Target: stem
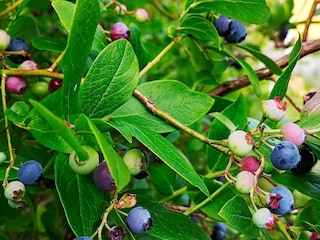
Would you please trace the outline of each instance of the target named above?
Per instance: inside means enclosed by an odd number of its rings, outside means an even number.
[[[9,127],[9,123],[8,119],[5,114],[7,108],[6,99],[5,84],[7,76],[4,74],[2,74],[1,83],[1,88],[2,104],[4,117],[4,121],[6,133],[8,149],[9,154],[10,158],[10,162],[9,165],[6,170],[3,182],[3,187],[7,186],[10,169],[14,166],[14,160],[15,156],[14,155],[12,146],[11,141],[11,137]]]
[[[175,39],[166,46],[154,59],[150,62],[140,71],[139,78],[140,78],[148,72],[152,67],[158,63],[165,54],[175,46],[175,44],[179,42],[184,37],[180,37]]]
[[[1,17],[8,13],[19,6],[23,1],[24,0],[20,0],[16,2],[10,6],[6,8],[6,9],[1,12],[0,13],[0,17]]]
[[[283,223],[279,220],[279,221],[276,222],[276,224],[282,233],[285,238],[285,239],[290,240],[292,240],[292,238],[289,234],[286,228]]]
[[[185,214],[187,216],[191,214],[201,208],[208,203],[215,197],[222,192],[225,188],[229,186],[229,182],[226,182],[218,189],[214,192],[207,198],[198,204],[192,207],[191,207],[182,214]]]
[[[175,191],[170,195],[166,197],[165,197],[158,202],[163,203],[164,203],[169,201],[174,198],[187,192],[187,186],[186,186],[184,187],[183,187]]]
[[[53,72],[57,66],[61,61],[64,56],[65,52],[65,50],[63,50],[60,55],[59,55],[51,66],[47,69],[49,72]]]
[[[2,68],[1,73],[6,75],[9,76],[41,76],[50,77],[58,79],[63,79],[64,75],[61,73],[54,72],[50,71],[47,69],[28,70],[12,69],[3,69]]]
[[[156,9],[162,14],[171,20],[173,20],[177,18],[178,17],[166,11],[161,5],[158,1],[154,0],[149,0],[150,3],[153,4]]]

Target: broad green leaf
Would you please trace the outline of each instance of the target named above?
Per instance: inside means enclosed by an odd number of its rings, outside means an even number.
[[[181,25],[177,30],[181,32],[186,35],[191,35],[196,38],[203,41],[207,42],[209,41],[211,42],[211,46],[218,48],[220,47],[219,42],[219,36],[213,24],[203,17],[201,16],[196,15],[193,15],[186,17],[181,24]]]
[[[80,87],[79,106],[81,112],[86,114],[89,118],[99,118],[104,117],[117,109],[127,101],[131,96],[138,83],[139,79],[138,75],[139,71],[138,61],[132,48],[130,43],[126,40],[121,39],[113,42],[106,47],[98,56],[92,65],[88,73],[84,82]]]
[[[6,109],[5,113],[9,120],[15,123],[22,124],[26,119],[28,115],[30,110],[30,106],[28,106],[25,102],[21,101],[17,101],[8,109]]]
[[[243,198],[239,196],[235,196],[226,203],[222,208],[219,213],[220,216],[235,229],[244,234],[253,238],[259,237],[259,228],[256,227],[252,221],[252,215],[247,205],[247,204]]]
[[[271,59],[267,56],[258,51],[257,51],[250,47],[245,45],[236,45],[239,47],[247,51],[263,63],[264,63],[267,68],[273,73],[278,75],[282,74],[282,69]]]
[[[96,139],[106,162],[110,171],[111,174],[114,180],[118,191],[120,191],[127,186],[131,178],[130,172],[122,159],[119,155],[113,148],[112,146],[102,134],[99,130],[90,119],[85,116],[86,115],[82,115],[79,117],[84,118]]]
[[[221,113],[229,119],[232,119],[233,124],[235,124],[238,129],[241,129],[247,124],[246,107],[244,99],[241,94],[237,100],[222,111]],[[222,153],[211,147],[207,146],[207,153],[208,165],[210,169],[217,170],[224,170],[228,162],[228,156]],[[231,131],[221,122],[217,118],[212,121],[208,135],[208,138],[213,139],[220,140],[227,139]]]
[[[312,232],[317,232],[319,235],[320,231],[320,218],[319,220],[320,213],[319,202],[314,200],[311,200],[307,202],[307,204],[299,212],[296,217],[294,222],[294,226],[302,227],[303,229],[308,230]]]
[[[68,117],[73,113],[78,113],[78,91],[80,86],[80,82],[83,75],[87,60],[95,34],[98,23],[100,19],[100,8],[97,0],[83,0],[81,1],[77,1],[75,7],[72,19],[71,28],[69,32],[67,45],[62,62],[62,67],[64,75],[64,81],[62,87],[62,103],[64,115]]]
[[[57,52],[61,52],[65,49],[66,43],[63,39],[59,38],[48,37],[42,36],[37,37],[33,38],[32,43],[32,44],[36,49],[48,51]]]
[[[193,91],[181,82],[174,80],[159,80],[141,84],[137,88],[137,90],[150,99],[156,107],[166,112],[179,121],[186,125],[189,125],[195,122],[205,115],[210,109],[213,103],[213,99],[202,93]],[[144,105],[139,100],[132,96],[131,99],[121,106],[107,117],[109,124],[126,135],[126,139],[130,141],[130,130],[126,127],[127,123],[143,128],[149,129],[161,133],[174,131],[174,128],[162,119],[149,112]]]
[[[63,206],[66,217],[71,228],[77,236],[85,235],[89,236],[92,235],[95,230],[95,223],[99,221],[103,212],[103,207],[104,201],[103,196],[103,192],[96,187],[93,181],[92,175],[80,175],[75,173],[70,167],[68,161],[68,156],[60,153],[55,159],[55,163],[54,165],[56,185],[59,197]]]
[[[145,146],[165,163],[178,174],[192,185],[200,189],[204,194],[208,196],[209,194],[208,190],[204,183],[200,177],[195,171],[193,167],[187,161],[170,142],[163,137],[157,133],[140,127],[131,126],[132,135],[134,136]]]
[[[270,10],[265,0],[231,0],[233,1],[227,0],[205,0],[207,1],[200,0],[196,0],[189,6],[194,10],[206,12],[209,11],[214,11],[221,14],[238,20],[244,22],[255,24],[262,24],[266,22],[269,18],[270,14]]]
[[[287,91],[292,72],[296,64],[300,57],[300,55],[302,48],[302,44],[300,36],[299,35],[299,39],[296,42],[292,51],[289,58],[288,67],[285,69],[276,82],[270,94],[269,99],[273,99],[274,97],[278,96],[282,99],[283,99]]]
[[[21,15],[17,18],[11,23],[7,32],[11,37],[20,38],[24,39],[25,41],[30,42],[32,41],[33,37],[39,34],[39,30],[36,22],[35,19],[30,16],[25,15]]]
[[[80,143],[77,138],[72,131],[71,128],[68,127],[66,122],[57,116],[45,107],[40,103],[34,100],[30,99],[30,102],[40,115],[48,122],[51,127],[56,133],[58,135],[62,138],[74,149],[77,154],[79,158],[79,160],[84,160],[88,158],[88,156],[86,152],[82,147]]]
[[[130,26],[130,38],[129,40],[131,44],[138,59],[139,65],[139,69],[142,69],[148,63],[149,59],[149,54],[143,43],[141,42],[140,31],[138,27],[135,24],[131,23]]]
[[[217,112],[216,112],[209,114],[212,115],[214,117],[226,126],[231,132],[236,130],[237,128],[231,120],[227,117],[221,113]]]
[[[274,172],[273,174],[272,172],[272,179],[276,182],[278,183],[297,190],[302,193],[315,199],[320,199],[320,175],[314,173],[302,174],[300,175],[287,172],[282,174]]]
[[[72,20],[73,15],[75,6],[75,4],[71,2],[67,1],[64,1],[56,0],[52,2],[52,5],[54,9],[57,14],[62,25],[68,32],[71,30]]]

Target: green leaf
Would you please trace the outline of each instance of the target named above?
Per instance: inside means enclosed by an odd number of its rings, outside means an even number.
[[[115,182],[118,191],[120,191],[127,186],[131,178],[130,172],[120,156],[119,155],[113,148],[112,146],[102,134],[92,121],[84,115],[80,115],[80,118],[84,118],[95,137],[97,141],[105,160],[107,164],[111,174]]]
[[[259,237],[259,228],[258,228],[253,224],[252,219],[252,215],[246,203],[243,198],[239,196],[235,196],[226,203],[221,210],[220,209],[219,215],[224,218],[225,221],[230,224],[233,228],[246,235],[254,238]]]
[[[64,74],[64,81],[62,87],[62,103],[64,115],[69,117],[71,113],[78,113],[78,92],[80,85],[81,78],[83,75],[87,60],[95,34],[98,23],[100,19],[100,8],[97,0],[83,0],[81,1],[77,1],[73,15],[71,27],[69,34],[68,41],[64,56],[62,62],[62,67]]]
[[[239,47],[247,51],[263,63],[264,63],[267,68],[273,73],[278,75],[282,74],[282,69],[271,59],[267,56],[263,54],[262,53],[257,51],[250,47],[245,45],[236,45]]]
[[[130,38],[129,40],[132,45],[132,46],[137,57],[139,62],[139,69],[141,69],[146,66],[149,61],[149,54],[143,43],[141,42],[140,31],[138,27],[135,24],[131,23],[130,26]]]
[[[288,67],[285,69],[276,82],[270,94],[269,99],[273,99],[274,97],[278,96],[282,99],[283,99],[287,91],[292,72],[296,64],[300,57],[300,55],[302,48],[302,44],[301,39],[299,34],[299,39],[297,40],[291,53],[289,58]]]
[[[66,43],[63,39],[59,38],[55,38],[51,37],[39,36],[41,37],[34,37],[32,40],[32,45],[37,49],[47,51],[57,52],[61,52],[65,49],[66,45]]]
[[[130,43],[126,40],[121,39],[113,42],[106,47],[98,56],[92,65],[88,73],[84,82],[80,88],[79,96],[80,102],[79,101],[80,106],[79,107],[81,111],[91,118],[99,118],[104,117],[117,109],[127,101],[131,96],[139,81],[139,70],[138,61],[132,48]]]
[[[54,165],[56,185],[58,193],[60,199],[69,224],[74,233],[78,236],[83,235],[91,236],[95,230],[95,222],[99,221],[103,212],[103,192],[96,187],[90,174],[85,176],[77,174],[71,169],[68,163],[68,156],[60,153],[55,159],[55,163]]]
[[[192,9],[205,12],[210,11],[214,11],[221,14],[240,21],[255,24],[262,24],[268,21],[270,14],[270,10],[268,6],[264,0],[231,0],[233,1],[227,0],[205,0],[207,1],[200,0],[196,0],[189,6],[193,8]]]
[[[231,120],[227,117],[221,113],[217,112],[213,112],[215,113],[210,113],[210,115],[212,115],[214,117],[226,126],[231,132],[236,130],[237,128]]]
[[[15,123],[23,124],[23,123],[26,119],[29,113],[30,109],[30,108],[25,102],[21,101],[17,101],[8,109],[6,109],[5,113],[9,120]]]
[[[273,173],[272,174],[272,179],[276,182],[283,185],[287,186],[288,188],[292,188],[297,190],[302,193],[315,199],[320,199],[320,175],[313,173],[304,174],[298,175],[291,173],[287,172],[282,174],[275,172]]]
[[[233,103],[223,110],[221,113],[222,114],[229,119],[231,119],[238,129],[242,129],[247,123],[246,109],[245,100],[241,94],[238,99]],[[211,147],[207,146],[207,153],[208,165],[211,169],[216,170],[224,170],[228,162],[228,156],[218,151]],[[230,133],[230,131],[222,122],[217,119],[213,119],[208,135],[208,139],[213,139],[220,140],[227,139]]]
[[[209,111],[213,103],[213,99],[206,95],[205,94],[193,91],[181,82],[174,80],[159,80],[140,84],[137,88],[137,90],[154,102],[152,103],[160,109],[166,112],[179,121],[186,125],[189,125],[197,121]],[[111,120],[107,122],[109,124],[125,135],[128,141],[130,141],[130,130],[126,127],[127,123],[143,128],[149,129],[160,133],[174,131],[175,129],[162,119],[150,113],[140,101],[136,97],[131,97],[131,99],[108,116],[106,117]]]
[[[71,30],[72,20],[73,15],[75,6],[75,4],[71,2],[67,1],[62,1],[56,0],[52,2],[52,5],[54,9],[57,14],[62,25],[68,32]]]
[[[204,183],[197,173],[196,173],[194,169],[190,164],[171,143],[159,134],[141,127],[136,127],[131,125],[132,135],[134,136],[144,145],[152,152],[157,156],[178,174],[192,185],[200,189],[204,194],[208,196],[209,194],[208,190]]]
[[[86,152],[82,147],[80,143],[72,131],[67,125],[66,122],[57,116],[45,107],[40,103],[35,101],[36,100],[29,99],[30,102],[37,111],[49,124],[56,133],[58,135],[62,137],[76,152],[79,158],[79,160],[84,160],[88,158],[88,156]]]
[[[191,35],[200,40],[208,42],[209,41],[211,42],[211,46],[218,48],[220,48],[219,41],[219,36],[216,29],[215,28],[212,23],[203,17],[201,16],[196,15],[192,15],[186,17],[181,24],[181,25],[177,30],[181,32],[186,35]]]

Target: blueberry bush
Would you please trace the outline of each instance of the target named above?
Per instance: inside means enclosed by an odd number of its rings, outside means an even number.
[[[293,72],[302,57],[315,55],[320,48],[319,40],[308,40],[308,30],[313,13],[307,18],[305,32],[298,32],[292,17],[293,1],[257,0],[183,0],[179,1],[133,0],[13,0],[0,2],[1,109],[0,116],[0,178],[4,189],[0,193],[0,239],[143,239],[148,240],[263,239],[317,239],[320,235],[320,170],[318,160],[320,156],[320,98],[315,81],[300,86],[294,78]],[[273,52],[281,53],[277,59]]]

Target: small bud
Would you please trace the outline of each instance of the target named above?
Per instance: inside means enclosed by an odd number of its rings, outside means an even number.
[[[136,9],[135,13],[135,17],[137,22],[147,22],[149,19],[149,13],[143,8],[139,8],[137,9]]]

